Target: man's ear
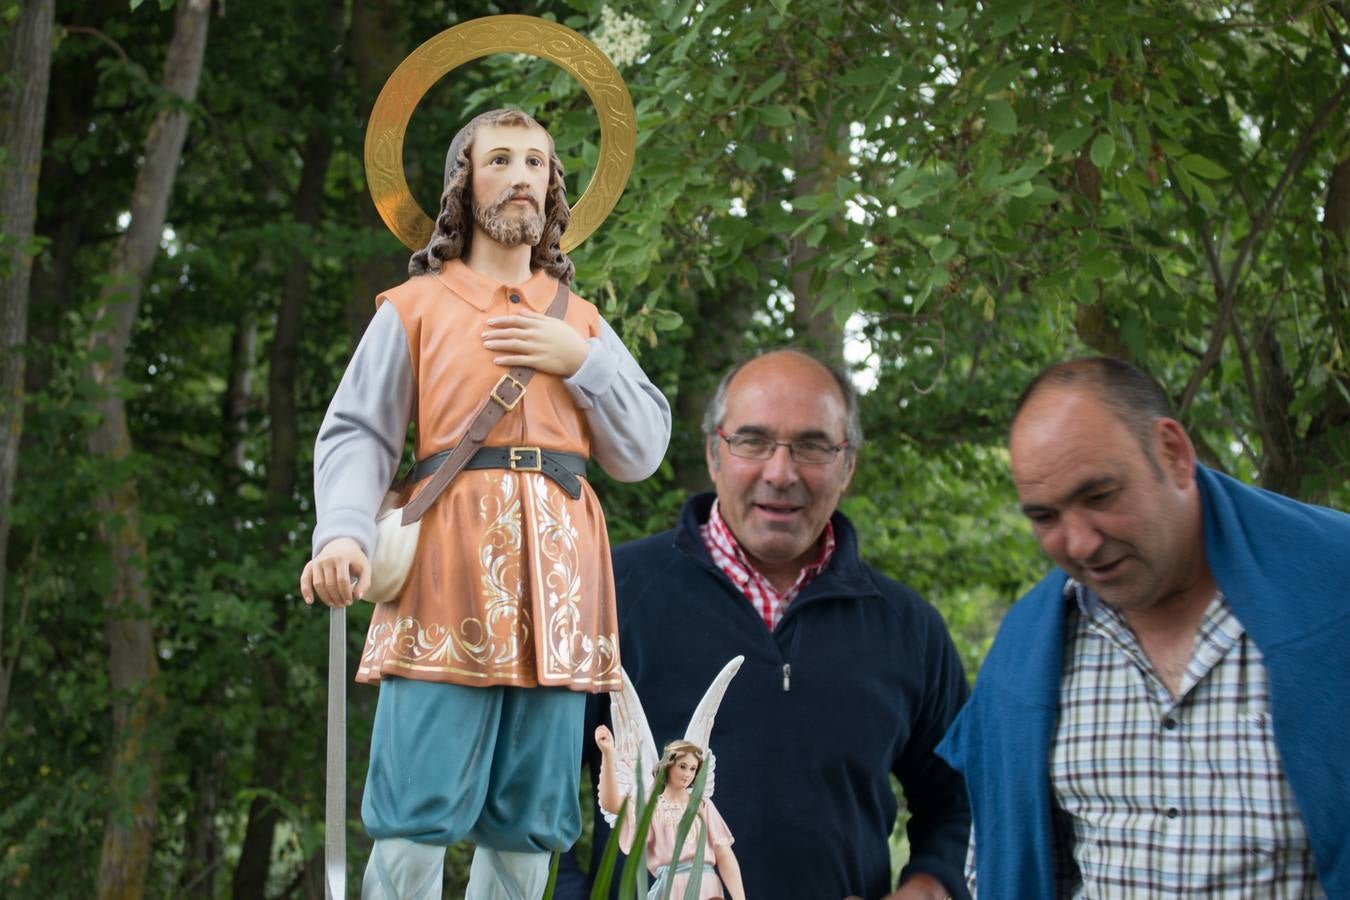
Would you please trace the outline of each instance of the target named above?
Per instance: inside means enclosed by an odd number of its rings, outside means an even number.
[[[718,444],[720,439],[714,434],[705,438],[705,460],[707,467],[710,481],[715,482],[719,465],[718,454]]]
[[[847,491],[856,468],[857,455],[855,451],[846,451],[846,457],[845,463],[846,467],[846,473],[843,486],[840,493]]]
[[[1158,463],[1168,480],[1178,487],[1184,487],[1193,480],[1196,457],[1195,449],[1183,426],[1175,420],[1167,417],[1160,417],[1153,422],[1153,440]]]

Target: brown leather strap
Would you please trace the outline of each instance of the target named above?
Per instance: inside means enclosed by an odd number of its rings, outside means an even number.
[[[509,410],[513,409],[523,397],[528,383],[535,373],[533,368],[525,366],[511,367],[498,381],[471,422],[465,435],[420,492],[403,509],[401,523],[406,526],[418,521],[482,445],[490,432]],[[569,285],[560,279],[556,295],[545,314],[563,320],[567,310],[569,299]]]

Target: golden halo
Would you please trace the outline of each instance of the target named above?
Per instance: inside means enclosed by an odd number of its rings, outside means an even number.
[[[400,241],[414,251],[425,247],[435,226],[412,196],[404,174],[402,155],[405,133],[413,111],[428,89],[447,73],[466,62],[498,52],[523,53],[548,60],[566,71],[582,85],[598,113],[601,131],[598,166],[585,192],[572,208],[571,223],[561,239],[561,250],[570,251],[593,233],[613,209],[625,187],[633,165],[636,142],[636,122],[633,104],[620,74],[603,52],[587,39],[563,25],[530,16],[502,15],[471,20],[443,31],[414,50],[389,77],[372,110],[366,134],[364,153],[368,187],[381,218]]]

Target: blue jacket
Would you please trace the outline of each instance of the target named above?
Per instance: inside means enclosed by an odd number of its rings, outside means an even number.
[[[1318,875],[1329,897],[1350,897],[1350,620],[1350,516],[1247,486],[1198,465],[1206,558],[1220,589],[1265,659],[1269,675],[1274,736],[1286,774],[1308,831]],[[981,900],[1055,897],[1048,755],[1057,717],[1066,602],[1062,592],[1068,576],[1056,568],[1009,611],[978,677],[972,697],[937,751],[965,776],[973,813]]]
[[[888,838],[898,812],[889,774],[901,780],[909,809],[910,864],[903,874],[926,872],[940,879],[956,897],[966,897],[962,872],[968,836],[968,810],[960,777],[932,753],[969,691],[959,659],[940,615],[913,592],[861,563],[854,529],[840,513],[833,517],[837,545],[831,562],[792,603],[772,634],[754,609],[709,558],[698,529],[708,518],[713,496],[704,493],[686,503],[677,529],[618,547],[614,552],[622,660],[638,691],[658,746],[682,736],[690,716],[711,680],[733,655],[747,657],[723,699],[710,740],[717,758],[715,800],[735,839],[734,847],[749,899],[878,897],[891,890]],[[590,737],[596,723],[609,718],[607,694],[589,703],[586,754],[594,774],[600,762]],[[558,898],[587,897],[578,872],[559,881]],[[609,833],[600,820],[595,835],[596,858]]]

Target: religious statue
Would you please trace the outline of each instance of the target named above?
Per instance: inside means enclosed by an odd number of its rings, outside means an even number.
[[[363,882],[364,900],[428,900],[440,897],[444,847],[468,838],[476,843],[467,898],[538,898],[544,889],[550,852],[572,846],[580,831],[578,792],[585,694],[621,687],[612,571],[603,512],[584,474],[589,457],[616,480],[639,481],[658,468],[670,436],[670,407],[593,305],[570,291],[574,267],[562,248],[570,217],[561,165],[548,132],[525,112],[500,108],[473,118],[450,142],[439,209],[430,239],[410,259],[408,280],[376,297],[377,308],[323,419],[315,449],[316,530],[300,586],[305,599],[340,608],[365,594],[383,559],[376,547],[376,515],[397,471],[409,423],[415,423],[415,465],[396,491],[405,522],[421,516],[409,566],[373,614],[356,680],[380,685],[361,817],[374,842]]]

